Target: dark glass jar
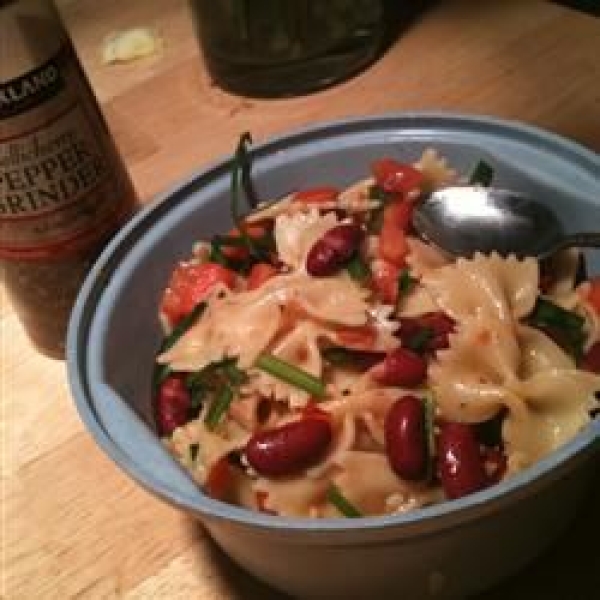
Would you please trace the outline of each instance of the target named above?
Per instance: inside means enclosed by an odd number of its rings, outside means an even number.
[[[422,2],[405,2],[394,0],[190,0],[191,9],[207,68],[215,83],[228,91],[254,97],[277,97],[298,95],[318,90],[351,77],[369,65],[381,54],[397,32],[402,20],[407,19]]]

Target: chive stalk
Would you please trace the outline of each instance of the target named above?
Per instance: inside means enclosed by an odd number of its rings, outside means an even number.
[[[585,320],[581,315],[563,308],[540,296],[537,300],[534,309],[528,318],[529,324],[539,328],[547,333],[560,345],[578,361],[583,354],[583,350],[587,336],[584,328],[585,324]]]
[[[417,283],[417,279],[411,276],[409,269],[403,269],[400,274],[398,278],[398,292],[400,297],[404,296],[412,291]]]
[[[192,310],[177,323],[168,336],[166,336],[161,345],[158,354],[162,353],[172,348],[175,344],[198,320],[206,308],[206,303],[203,301],[197,304]],[[153,377],[153,386],[155,389],[161,385],[172,372],[171,367],[167,364],[157,365],[155,367]]]
[[[307,392],[317,398],[323,398],[326,392],[324,382],[320,379],[294,365],[269,354],[261,354],[256,362],[256,366],[260,369],[279,379]]]
[[[363,516],[361,512],[346,498],[344,496],[335,484],[331,484],[327,491],[327,500],[336,507],[339,512],[344,516],[350,518],[358,518]]]
[[[210,430],[215,429],[228,409],[233,399],[234,395],[233,389],[228,385],[224,385],[212,402],[205,417],[205,424]]]
[[[434,464],[432,458],[436,454],[435,431],[435,399],[431,396],[424,396],[422,399],[424,411],[424,423],[426,439],[428,462],[427,480],[431,480],[434,475]]]
[[[350,259],[346,265],[346,269],[352,279],[360,283],[362,283],[369,279],[371,272],[367,263],[362,258],[359,253],[355,253]]]

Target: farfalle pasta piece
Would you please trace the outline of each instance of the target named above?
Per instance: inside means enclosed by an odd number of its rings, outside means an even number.
[[[508,414],[503,426],[503,436],[506,447],[510,472],[514,472],[532,464],[558,448],[575,436],[590,420],[590,411],[599,406],[594,396],[600,389],[600,377],[594,374],[576,370],[575,368],[567,369],[556,368],[539,372],[518,384],[514,390],[525,399],[528,410],[517,414]]]
[[[490,316],[508,323],[514,318],[520,318],[528,314],[534,307],[538,292],[539,273],[537,260],[530,258],[520,260],[512,256],[504,259],[495,253],[488,257],[477,253],[473,259],[458,259],[455,264],[449,265],[428,273],[423,278],[423,283],[434,297],[440,308],[458,320],[480,316]]]
[[[380,202],[371,198],[370,191],[375,182],[374,178],[367,178],[356,183],[345,189],[338,198],[337,207],[344,209],[351,213],[360,213],[378,208]]]
[[[438,353],[437,359],[430,367],[429,378],[437,403],[443,415],[448,419],[463,422],[482,422],[494,416],[504,405],[515,411],[522,410],[519,399],[510,389],[510,383],[516,379],[520,363],[520,350],[512,324],[506,324],[500,320],[491,318],[479,318],[463,323],[458,333],[450,337],[450,348]]]
[[[195,480],[201,485],[205,483],[210,468],[223,456],[234,450],[243,446],[249,438],[249,432],[242,428],[234,421],[228,420],[216,431],[209,430],[201,417],[200,417],[177,429],[167,443],[169,449],[180,462],[191,471]],[[197,450],[196,455],[192,458],[190,449],[193,444]]]
[[[284,214],[290,214],[294,213],[296,208],[299,210],[302,207],[296,207],[293,201],[294,194],[290,194],[280,199],[270,202],[261,202],[255,211],[252,212],[244,218],[247,223],[252,223],[272,219]]]
[[[443,157],[433,148],[426,148],[421,156],[413,165],[422,172],[424,180],[423,187],[424,191],[428,192],[434,189],[447,186],[453,183],[457,180],[457,172],[449,166],[447,160]]]
[[[267,294],[262,290],[233,294],[225,288],[220,288],[207,299],[207,306],[198,323],[192,327],[168,350],[157,357],[157,362],[170,365],[175,371],[198,371],[213,362],[219,361],[227,357],[238,357],[238,363],[241,368],[246,368],[252,365],[258,356],[270,342],[278,330],[281,319],[281,308],[276,294]]]
[[[326,278],[298,277],[289,298],[313,318],[324,322],[350,326],[359,326],[367,323],[369,306],[368,299],[370,295],[369,290],[360,287],[348,276],[342,273],[335,276]]]
[[[325,215],[320,215],[318,210],[314,209],[304,213],[297,213],[289,215],[283,214],[278,216],[275,221],[274,236],[278,255],[281,261],[294,270],[303,270],[305,265],[306,257],[315,242],[323,236],[325,232],[337,225],[338,221],[334,213],[329,213]]]
[[[438,269],[451,263],[451,260],[439,250],[432,246],[412,236],[407,236],[406,240],[409,250],[406,260],[407,265],[410,266],[411,274],[416,277],[420,277],[429,272]]]
[[[547,371],[553,369],[575,369],[575,361],[567,354],[548,336],[538,329],[524,325],[517,325],[517,337],[520,348],[521,359],[519,371],[519,375],[521,379],[525,379],[539,372]]]
[[[329,483],[327,478],[315,479],[307,477],[298,477],[287,479],[274,479],[260,478],[252,484],[253,491],[263,498],[261,502],[263,509],[283,516],[300,517],[320,516]]]
[[[352,450],[345,453],[339,458],[340,471],[332,480],[345,497],[365,515],[388,514],[392,512],[402,512],[406,510],[430,504],[437,495],[428,485],[404,481],[397,477],[390,467],[385,456],[378,453]]]

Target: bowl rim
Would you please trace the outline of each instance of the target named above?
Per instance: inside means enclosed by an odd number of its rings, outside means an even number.
[[[86,370],[88,346],[86,342],[93,319],[93,309],[110,277],[118,267],[119,260],[152,226],[152,221],[171,210],[169,199],[177,195],[185,195],[186,188],[201,178],[208,183],[219,179],[230,172],[231,159],[228,155],[198,169],[157,196],[145,206],[117,233],[98,258],[81,289],[71,315],[67,338],[67,373],[72,395],[80,418],[97,444],[126,474],[150,492],[176,507],[205,518],[230,521],[240,525],[283,533],[294,531],[308,533],[315,537],[334,534],[346,535],[358,532],[403,529],[407,535],[415,534],[422,535],[444,521],[444,528],[482,517],[502,502],[527,493],[529,484],[546,482],[558,475],[573,461],[591,452],[600,450],[600,420],[596,418],[570,441],[527,469],[498,484],[456,500],[448,500],[399,514],[363,517],[359,519],[335,518],[316,519],[267,515],[210,498],[200,491],[194,497],[172,491],[144,465],[140,465],[115,443],[97,420],[90,400],[95,394],[89,386]],[[457,130],[480,130],[518,138],[527,145],[532,143],[581,166],[585,170],[600,171],[600,155],[563,136],[518,121],[488,116],[446,111],[414,111],[410,112],[392,112],[316,122],[306,127],[292,129],[253,145],[251,151],[255,165],[264,156],[304,144],[314,138],[333,137],[339,133],[394,130],[438,127]],[[178,468],[185,470],[173,459]]]

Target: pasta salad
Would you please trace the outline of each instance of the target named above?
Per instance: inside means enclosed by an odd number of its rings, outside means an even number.
[[[242,138],[234,161],[231,196],[235,229],[195,245],[188,260],[175,265],[159,308],[166,335],[156,358],[153,382],[156,423],[165,445],[209,496],[270,514],[319,518],[392,514],[468,495],[528,467],[572,438],[597,413],[600,377],[600,278],[586,279],[581,255],[572,249],[544,261],[491,254],[453,260],[415,236],[411,228],[411,210],[433,190],[459,181],[457,173],[431,148],[410,165],[385,157],[365,167],[365,178],[345,189],[327,186],[297,190],[274,203],[260,203],[241,217],[237,201],[248,183],[247,138]],[[494,175],[490,166],[480,162],[470,181],[487,186]]]

